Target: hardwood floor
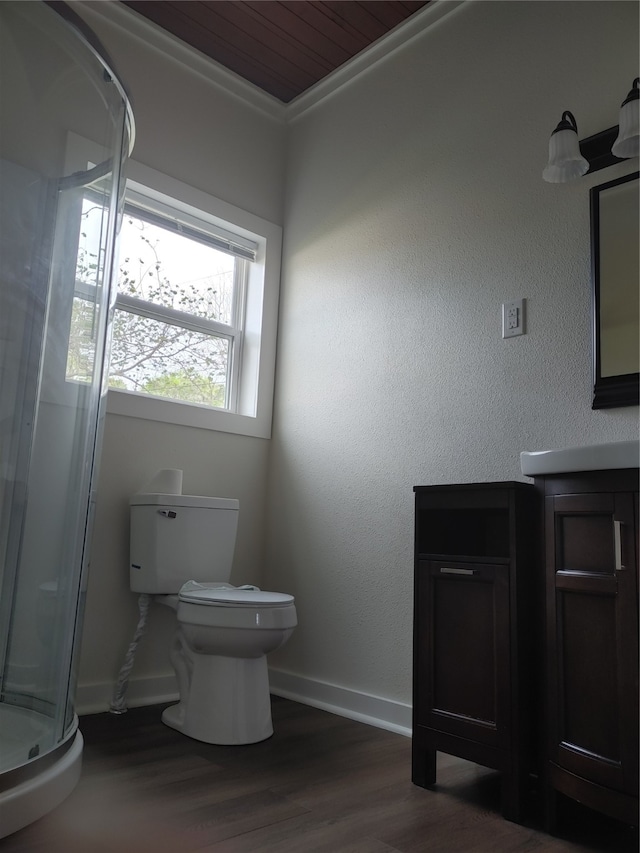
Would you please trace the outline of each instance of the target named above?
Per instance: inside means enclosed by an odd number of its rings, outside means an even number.
[[[500,816],[500,778],[491,771],[441,753],[437,787],[430,791],[410,783],[411,745],[410,739],[276,697],[272,698],[275,735],[264,743],[243,747],[209,746],[185,737],[160,723],[161,706],[133,709],[121,716],[103,714],[81,718],[85,747],[82,781],[65,803],[39,821],[0,842],[1,853],[186,853],[197,850],[215,853],[485,853],[587,851],[618,853],[637,850],[635,831],[567,801],[563,804],[558,838],[542,833],[534,813],[526,827],[510,823]]]

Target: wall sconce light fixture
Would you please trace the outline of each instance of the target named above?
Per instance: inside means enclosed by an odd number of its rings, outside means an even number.
[[[570,111],[564,112],[560,121],[550,137],[549,146],[549,161],[543,172],[543,180],[554,183],[560,183],[572,180],[588,172],[593,172],[612,164],[638,155],[640,148],[640,78],[635,78],[632,88],[621,106],[618,126],[613,127],[578,142],[577,122]]]

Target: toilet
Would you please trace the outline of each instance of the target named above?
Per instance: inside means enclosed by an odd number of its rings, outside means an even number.
[[[178,703],[164,710],[161,721],[195,740],[213,744],[234,745],[256,743],[273,735],[266,654],[284,645],[298,623],[293,596],[276,592],[267,592],[250,585],[235,587],[229,584],[238,522],[239,502],[235,499],[176,494],[138,493],[130,499],[130,587],[133,592],[150,594],[155,602],[168,606],[176,613],[177,625],[170,656],[176,674],[180,699]]]

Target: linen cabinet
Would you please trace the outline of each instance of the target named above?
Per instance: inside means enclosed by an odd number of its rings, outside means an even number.
[[[516,482],[414,487],[415,501],[414,636],[412,782],[426,788],[436,783],[436,751],[452,754],[502,771],[502,810],[505,817],[515,821],[521,819],[533,757],[532,710],[535,672],[533,571],[535,566],[536,492],[532,485]]]

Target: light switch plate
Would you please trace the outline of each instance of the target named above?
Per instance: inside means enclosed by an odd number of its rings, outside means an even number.
[[[506,338],[525,334],[525,318],[524,314],[525,306],[525,298],[504,303],[502,306],[502,337]]]

